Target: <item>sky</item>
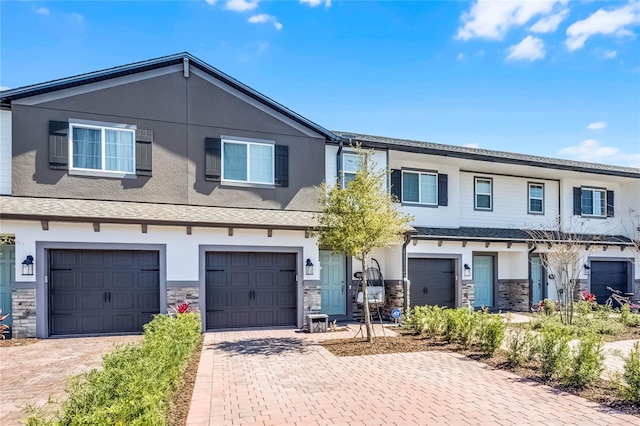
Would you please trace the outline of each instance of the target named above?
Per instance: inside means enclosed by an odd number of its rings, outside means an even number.
[[[321,0],[279,1],[253,0],[132,1],[5,1],[0,2],[0,85],[4,90],[186,51],[327,129],[633,167],[640,167],[640,1],[389,1]]]

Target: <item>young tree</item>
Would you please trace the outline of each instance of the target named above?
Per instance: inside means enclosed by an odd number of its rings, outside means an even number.
[[[364,315],[367,341],[372,343],[373,340],[365,270],[370,253],[374,248],[391,246],[402,242],[404,233],[407,229],[407,225],[413,218],[396,210],[392,197],[385,187],[384,183],[388,174],[386,170],[377,171],[375,163],[372,158],[373,151],[365,151],[359,146],[355,146],[360,159],[360,165],[354,180],[348,183],[343,189],[340,184],[331,187],[325,183],[320,187],[322,211],[318,218],[319,226],[316,231],[321,246],[331,247],[334,252],[341,253],[359,260],[363,271],[362,276]]]
[[[550,226],[551,230],[539,229],[525,230],[529,235],[530,240],[536,247],[540,255],[541,262],[548,275],[556,283],[557,296],[560,303],[561,317],[564,324],[572,324],[574,308],[574,294],[586,260],[594,250],[596,241],[592,241],[595,236],[573,231],[558,231],[558,222]],[[579,229],[582,224],[577,224]]]

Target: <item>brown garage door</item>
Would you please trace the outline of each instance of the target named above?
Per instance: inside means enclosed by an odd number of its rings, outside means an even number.
[[[154,251],[63,250],[50,250],[49,301],[50,335],[141,332],[144,324],[150,321],[153,315],[160,311],[159,294],[159,253]]]
[[[206,256],[206,328],[211,329],[217,328],[292,325],[296,325],[296,255],[287,253],[209,252]]]
[[[451,259],[440,259],[410,258],[408,261],[408,277],[410,281],[410,306],[436,305],[441,306],[454,307],[455,283],[455,260]]]

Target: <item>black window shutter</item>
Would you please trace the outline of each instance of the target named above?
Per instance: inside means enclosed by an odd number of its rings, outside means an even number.
[[[288,187],[289,181],[289,169],[288,150],[288,146],[284,145],[275,145],[275,186]]]
[[[396,198],[395,202],[400,202],[402,198],[402,170],[391,170],[391,194]]]
[[[581,215],[582,213],[582,204],[581,206],[582,191],[580,187],[574,187],[573,190],[573,214],[576,215]]]
[[[448,206],[448,174],[438,174],[438,206]]]
[[[143,176],[152,176],[152,148],[154,135],[152,130],[136,129],[136,175]]]
[[[608,191],[606,192],[607,200],[607,217],[614,217],[614,191]]]
[[[51,121],[49,123],[49,166],[53,169],[68,169],[69,162],[68,147],[69,124],[67,122]]]
[[[205,180],[210,181],[221,181],[221,139],[217,138],[205,138]]]

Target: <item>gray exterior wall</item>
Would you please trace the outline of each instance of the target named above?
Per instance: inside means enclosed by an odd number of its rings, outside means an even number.
[[[297,210],[318,210],[315,187],[324,180],[324,138],[291,124],[263,105],[256,106],[220,87],[193,72],[185,79],[181,67],[174,72],[116,86],[51,100],[45,97],[35,105],[33,100],[15,101],[12,106],[13,150],[12,192],[14,196],[33,196],[130,201]],[[134,179],[125,179],[72,175],[66,170],[50,170],[48,160],[48,124],[50,120],[66,122],[69,118],[135,125],[139,128],[154,130],[153,157],[153,176],[138,176]],[[263,188],[244,188],[227,186],[205,180],[204,139],[223,135],[270,140],[289,146],[289,187]]]

